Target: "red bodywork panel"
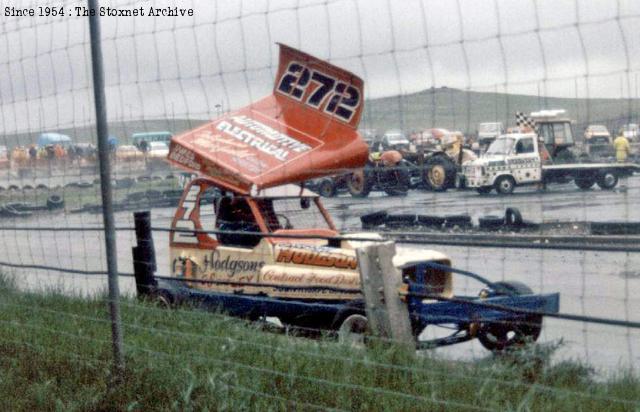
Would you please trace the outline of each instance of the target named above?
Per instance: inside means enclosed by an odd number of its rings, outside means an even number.
[[[256,190],[338,173],[344,170],[363,167],[368,157],[367,146],[357,132],[364,102],[363,80],[349,72],[285,45],[280,45],[280,57],[278,73],[272,95],[200,127],[172,138],[168,160],[185,169],[206,176],[222,187],[240,194],[249,194]]]

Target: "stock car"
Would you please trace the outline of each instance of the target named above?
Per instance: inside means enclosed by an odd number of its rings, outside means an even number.
[[[363,81],[353,74],[288,46],[281,45],[279,68],[273,93],[268,97],[172,139],[168,161],[197,176],[186,185],[172,222],[170,234],[170,276],[146,279],[136,273],[139,289],[168,305],[184,302],[196,302],[206,308],[221,309],[231,315],[249,318],[276,317],[285,325],[337,332],[342,337],[363,333],[368,329],[367,311],[363,302],[362,281],[356,248],[382,239],[375,233],[355,234],[343,239],[317,194],[303,188],[298,182],[365,166],[369,150],[357,132],[362,109]],[[559,294],[534,294],[527,286],[514,282],[490,282],[476,275],[488,286],[472,298],[453,295],[453,274],[457,273],[446,253],[430,250],[410,251],[400,250],[392,259],[403,287],[398,292],[406,303],[417,347],[451,344],[477,337],[487,349],[498,350],[536,340],[540,333],[543,313],[558,312]],[[426,343],[418,338],[427,325],[453,325],[454,332],[450,336]],[[515,313],[519,308],[535,312]]]

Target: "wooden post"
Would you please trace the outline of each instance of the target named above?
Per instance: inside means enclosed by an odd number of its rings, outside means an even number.
[[[362,289],[365,300],[365,308],[371,331],[375,335],[393,340],[398,343],[414,345],[414,343],[408,309],[406,305],[400,298],[398,291],[402,283],[402,277],[400,271],[393,266],[393,257],[396,251],[394,242],[389,241],[356,249],[359,266]]]

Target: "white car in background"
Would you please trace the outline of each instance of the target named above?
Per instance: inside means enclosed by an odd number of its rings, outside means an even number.
[[[384,135],[382,139],[381,144],[383,150],[408,150],[410,145],[408,138],[399,130],[388,130]]]
[[[147,148],[147,157],[154,159],[166,159],[169,152],[169,148],[167,144],[163,142],[149,142]]]

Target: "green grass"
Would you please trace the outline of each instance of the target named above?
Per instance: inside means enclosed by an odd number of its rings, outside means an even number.
[[[0,410],[311,410],[315,407],[354,410],[466,410],[474,408],[492,410],[637,410],[640,406],[640,381],[630,373],[622,372],[605,380],[593,378],[591,369],[578,363],[548,364],[548,358],[555,347],[538,345],[506,356],[491,356],[473,363],[449,362],[383,345],[375,345],[365,350],[346,348],[328,338],[312,340],[273,333],[239,320],[187,308],[168,310],[131,300],[122,300],[122,312],[127,371],[121,384],[112,384],[110,330],[107,306],[102,296],[91,299],[69,298],[56,293],[32,294],[19,292],[5,282],[0,291]]]

